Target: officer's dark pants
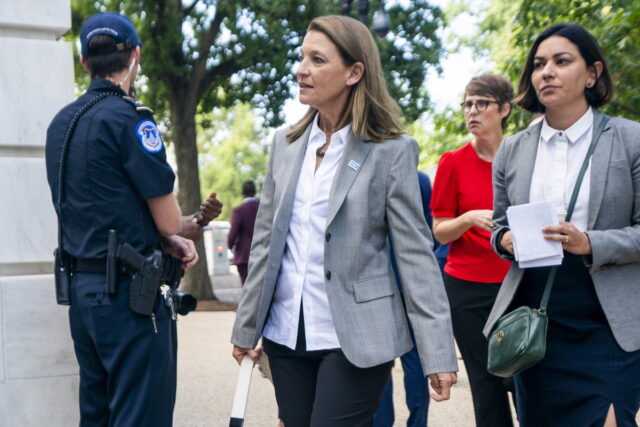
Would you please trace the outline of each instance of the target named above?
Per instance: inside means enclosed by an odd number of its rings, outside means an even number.
[[[81,426],[151,426],[156,427],[171,426],[175,400],[177,340],[175,325],[162,301],[162,297],[157,298],[155,310],[157,318],[157,334],[149,317],[138,315],[128,308],[128,288],[130,280],[128,276],[120,281],[118,293],[114,295],[105,294],[105,274],[77,273],[72,280],[71,299],[69,318],[76,356],[80,367],[80,400]]]

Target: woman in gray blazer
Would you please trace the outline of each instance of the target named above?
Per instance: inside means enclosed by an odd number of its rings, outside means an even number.
[[[304,38],[297,74],[301,102],[310,106],[306,115],[292,128],[276,131],[256,222],[249,263],[249,269],[232,334],[233,355],[239,362],[246,353],[256,360],[261,350],[254,350],[261,336],[269,359],[280,414],[287,427],[369,426],[389,375],[392,361],[412,348],[403,306],[390,265],[388,235],[392,236],[409,316],[413,327],[425,374],[430,377],[436,400],[448,399],[450,386],[455,382],[457,366],[449,310],[438,266],[432,251],[432,239],[423,215],[416,171],[418,150],[416,142],[404,135],[400,127],[400,109],[387,90],[377,47],[368,29],[356,20],[342,16],[327,16],[313,19]]]
[[[635,417],[640,405],[640,294],[638,284],[640,273],[640,123],[612,117],[603,130],[582,183],[571,221],[543,228],[546,239],[563,243],[564,258],[557,272],[547,309],[549,320],[545,360],[515,376],[518,416],[521,426],[636,426]],[[494,226],[491,240],[495,250],[505,259],[513,261],[513,243],[506,216],[508,206],[532,202],[551,201],[564,218],[578,173],[595,131],[604,116],[597,108],[607,103],[612,95],[612,84],[605,60],[594,37],[579,25],[559,24],[542,31],[530,50],[519,85],[518,105],[532,112],[545,114],[541,122],[505,140],[498,151],[493,167],[494,191]],[[507,274],[484,330],[487,336],[503,314],[520,306],[539,307],[550,267],[521,269],[515,262]]]

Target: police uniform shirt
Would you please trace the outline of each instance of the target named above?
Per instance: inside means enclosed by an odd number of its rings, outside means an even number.
[[[146,251],[159,242],[159,234],[147,205],[147,200],[169,194],[173,191],[175,176],[167,162],[164,145],[150,109],[125,96],[122,90],[106,79],[94,79],[86,93],[60,111],[54,118],[47,131],[46,154],[47,175],[56,211],[62,211],[63,245],[66,252],[77,258],[106,258],[107,236],[110,229],[117,229],[119,242],[127,242],[141,252]],[[63,199],[61,207],[57,206],[58,176],[62,146],[69,124],[76,113],[91,99],[104,92],[117,93],[98,102],[81,117],[68,147],[65,171]]]

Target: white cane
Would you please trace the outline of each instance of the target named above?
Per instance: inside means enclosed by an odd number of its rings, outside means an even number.
[[[244,422],[244,417],[251,380],[252,371],[254,364],[250,357],[245,354],[241,363],[237,381],[230,421],[229,423],[229,427],[242,427]]]

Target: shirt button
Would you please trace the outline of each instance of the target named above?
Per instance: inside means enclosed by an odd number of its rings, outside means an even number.
[[[326,271],[326,272],[325,276],[327,280],[330,280],[331,278],[331,271]]]
[[[329,242],[331,238],[331,234],[332,233],[328,232],[325,234],[325,238],[327,242]]]

